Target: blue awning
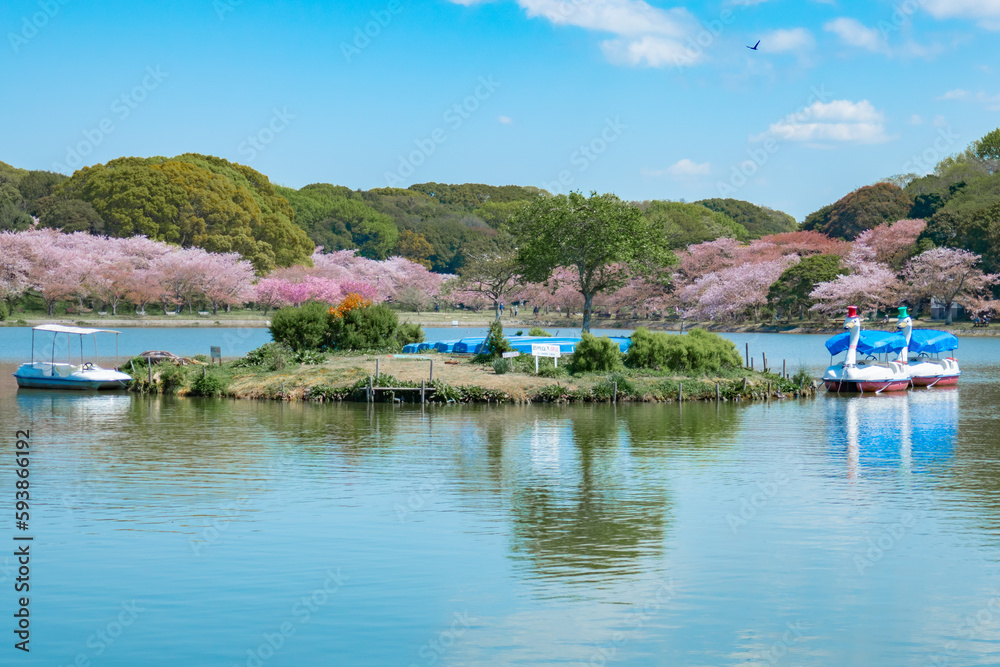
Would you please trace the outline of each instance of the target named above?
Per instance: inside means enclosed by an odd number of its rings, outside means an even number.
[[[909,348],[909,352],[922,353],[938,353],[953,350],[958,348],[958,340],[956,336],[948,332],[937,330],[918,330],[914,329],[911,333],[911,340]]]
[[[897,352],[906,346],[905,337],[899,333],[863,330],[859,335],[858,353],[874,355],[889,352]],[[850,332],[845,332],[829,338],[825,344],[831,355],[835,355],[847,350],[850,343]]]

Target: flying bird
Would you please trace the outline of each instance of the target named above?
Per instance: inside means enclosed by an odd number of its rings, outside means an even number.
[[[760,43],[760,40],[758,40],[758,42],[753,46],[747,46],[746,48],[756,51],[757,50]]]

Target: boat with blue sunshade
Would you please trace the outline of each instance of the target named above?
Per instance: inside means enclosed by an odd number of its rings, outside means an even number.
[[[958,340],[956,336],[948,332],[937,330],[912,330],[912,321],[907,312],[907,307],[899,307],[897,327],[904,337],[906,345],[900,351],[899,360],[904,364],[914,386],[948,386],[957,384],[961,373],[957,359],[952,356],[941,358],[937,355],[943,352],[949,352],[958,348]],[[913,358],[909,357],[910,352],[917,355]]]
[[[112,369],[105,369],[84,358],[83,336],[94,336],[94,358],[97,358],[96,333],[112,333],[116,335],[116,358],[117,356],[117,336],[120,332],[112,330],[71,327],[54,324],[45,324],[32,328],[32,362],[21,364],[14,374],[18,387],[33,388],[87,390],[124,388],[131,380],[131,376]],[[49,361],[35,361],[35,332],[52,332],[52,343]],[[67,348],[66,362],[55,362],[56,343],[60,338],[59,334],[66,334]],[[72,364],[73,336],[79,336],[80,364]]]
[[[857,314],[857,306],[849,306],[844,326],[846,332],[828,339],[825,344],[831,355],[847,352],[842,363],[829,365],[824,374],[823,380],[828,392],[881,392],[905,390],[912,384],[904,363],[897,361],[879,361],[877,355],[897,352],[905,346],[905,339],[902,334],[877,331],[862,331],[861,321]],[[858,361],[858,353],[866,355],[866,359]]]

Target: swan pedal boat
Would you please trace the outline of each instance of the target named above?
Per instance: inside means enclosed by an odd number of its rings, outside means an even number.
[[[856,307],[851,306],[844,325],[845,332],[827,340],[825,344],[832,356],[846,351],[846,357],[842,363],[829,365],[823,377],[825,388],[831,392],[877,392],[905,390],[911,386],[911,379],[905,364],[899,361],[878,362],[877,354],[897,351],[905,347],[906,341],[902,334],[876,331],[862,331]],[[872,357],[872,361],[856,359],[858,352]]]
[[[913,386],[952,386],[958,383],[961,373],[957,359],[950,356],[945,358],[929,357],[930,353],[937,355],[943,352],[952,351],[958,348],[958,340],[956,336],[948,332],[936,330],[913,330],[911,318],[907,315],[904,308],[900,308],[900,316],[896,328],[903,334],[906,346],[902,348],[899,358],[905,365]],[[911,352],[916,353],[916,357],[908,358]]]

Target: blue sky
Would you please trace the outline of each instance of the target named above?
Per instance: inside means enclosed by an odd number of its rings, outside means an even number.
[[[678,4],[653,0],[458,0],[313,3],[246,0],[182,0],[163,4],[58,0],[6,0],[0,7],[0,76],[5,94],[0,110],[0,160],[25,168],[65,171],[127,155],[213,154],[252,166],[284,186],[328,182],[364,189],[429,181],[532,185],[550,189],[613,192],[626,199],[697,199],[728,195],[788,211],[798,219],[858,187],[899,172],[927,172],[935,162],[1000,125],[1000,0],[917,0],[871,1],[749,0]]]

